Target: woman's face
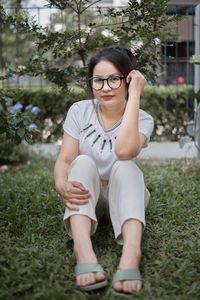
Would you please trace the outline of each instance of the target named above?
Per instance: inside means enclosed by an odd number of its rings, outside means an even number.
[[[127,94],[126,79],[122,79],[120,87],[116,89],[112,89],[108,84],[106,80],[104,80],[104,84],[102,89],[98,90],[93,90],[94,97],[102,104],[105,105],[119,104],[122,103],[123,105]],[[103,60],[98,63],[95,66],[93,70],[93,77],[103,78],[107,78],[114,75],[123,76],[118,70],[111,62],[104,60]]]

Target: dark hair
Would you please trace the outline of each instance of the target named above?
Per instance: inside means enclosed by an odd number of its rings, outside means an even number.
[[[130,50],[124,48],[118,47],[114,48],[108,48],[104,49],[99,52],[93,57],[91,59],[88,66],[87,80],[90,93],[93,97],[93,91],[90,85],[89,84],[89,78],[93,76],[93,71],[96,64],[103,60],[106,60],[112,63],[120,72],[126,78],[130,71],[136,68],[136,59],[135,57]]]

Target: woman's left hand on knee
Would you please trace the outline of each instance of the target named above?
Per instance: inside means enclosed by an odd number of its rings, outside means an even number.
[[[87,204],[91,195],[88,189],[85,189],[82,183],[74,181],[70,181],[66,183],[65,184],[63,187],[61,194],[60,194],[65,205],[67,207],[71,210],[75,210],[78,211],[79,209],[77,205],[82,205]]]

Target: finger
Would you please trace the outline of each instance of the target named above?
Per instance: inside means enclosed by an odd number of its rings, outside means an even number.
[[[87,195],[90,195],[90,192],[87,190],[84,191],[79,189],[80,188],[75,188],[73,187],[67,190],[69,191],[67,192],[79,195],[85,195],[83,196]]]
[[[129,74],[126,79],[126,82],[129,83],[130,83],[131,79],[132,79],[132,75],[130,74]]]
[[[70,202],[66,202],[68,203],[65,203],[66,207],[70,209],[70,210],[79,211],[79,208],[71,203]]]
[[[130,83],[131,80],[134,76],[136,71],[134,70],[132,70],[128,75],[126,79],[127,83]]]
[[[89,200],[91,197],[91,195],[83,195],[71,193],[66,193],[62,196],[66,199],[68,199],[68,201],[72,199],[76,199],[82,201],[89,201]]]
[[[76,204],[79,205],[83,205],[88,203],[90,201],[87,199],[78,199],[74,197],[71,198],[67,197],[62,197],[62,199],[65,205],[68,203]]]
[[[87,199],[81,200],[73,198],[71,200],[70,198],[70,203],[81,205],[83,205],[89,202],[88,201]]]
[[[71,188],[66,191],[69,193],[79,195],[85,195],[83,196],[88,195],[89,197],[90,194],[88,190],[86,190],[84,191],[77,188]]]
[[[84,188],[83,184],[79,182],[73,181],[71,181],[72,185],[75,187],[79,188],[84,191],[86,191],[87,190],[88,191],[86,188]]]
[[[85,196],[89,198],[90,196],[91,198],[91,195],[89,191],[87,190],[83,190],[85,191],[78,189],[80,188],[76,188],[70,187],[72,188],[67,188],[65,191],[65,193],[69,195],[69,196],[73,195],[77,196],[75,195],[80,196]]]
[[[85,195],[81,195],[72,193],[69,198],[71,199],[72,198],[80,200],[90,200],[88,199],[92,196],[89,194]]]
[[[66,199],[66,201],[69,201],[71,199],[77,199],[82,201],[84,200],[88,201],[91,197],[91,194],[87,193],[88,194],[76,193],[72,192],[74,191],[64,191],[62,194],[62,198]]]

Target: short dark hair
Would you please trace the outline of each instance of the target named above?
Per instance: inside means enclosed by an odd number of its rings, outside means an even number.
[[[93,72],[94,68],[100,61],[105,60],[110,62],[119,70],[122,75],[126,78],[130,71],[136,68],[136,59],[135,57],[130,50],[124,48],[118,47],[114,48],[106,48],[97,53],[96,55],[92,57],[88,65],[88,70],[87,77],[88,87],[91,95],[93,96],[93,92],[92,88],[89,83],[89,78],[93,77]]]

